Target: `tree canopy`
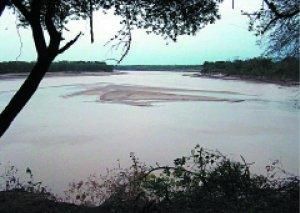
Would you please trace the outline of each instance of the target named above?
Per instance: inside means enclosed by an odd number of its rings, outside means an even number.
[[[133,28],[146,29],[148,33],[154,33],[176,41],[178,35],[190,35],[195,33],[209,23],[213,23],[221,17],[218,13],[218,5],[224,0],[167,0],[165,1],[153,0],[87,0],[83,1],[69,0],[7,0],[7,6],[11,8],[17,8],[16,13],[18,15],[21,27],[32,26],[34,21],[39,21],[44,30],[53,36],[57,36],[63,39],[62,33],[66,30],[74,30],[67,28],[67,23],[71,20],[88,19],[93,20],[93,12],[100,10],[105,13],[109,10],[113,10],[115,15],[122,17],[121,23],[124,27],[116,35],[112,40],[121,40],[125,45],[125,47],[129,47],[131,40],[127,38],[130,37],[130,32]],[[93,22],[91,22],[91,39],[93,42]],[[61,48],[62,53],[66,48]]]
[[[268,45],[266,53],[267,55],[279,58],[290,57],[299,57],[299,6],[300,0],[263,0],[262,6],[260,10],[250,14],[246,13],[250,18],[250,30],[255,30],[258,36],[263,34],[262,41],[266,40]]]

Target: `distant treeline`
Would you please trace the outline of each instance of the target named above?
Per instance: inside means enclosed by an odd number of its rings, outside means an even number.
[[[224,61],[210,62],[205,62],[203,65],[202,74],[212,75],[213,74],[223,74],[227,76],[233,76],[248,77],[256,79],[275,80],[281,80],[288,81],[290,80],[299,82],[299,59],[295,58],[287,58],[283,60],[279,61],[272,61],[271,59],[263,58],[255,58],[247,60]]]
[[[134,71],[198,71],[202,69],[202,66],[200,65],[123,65],[119,66],[115,66],[115,70]]]
[[[85,62],[87,61],[59,61],[61,62],[56,62],[52,63],[49,72],[95,72],[102,71],[109,72],[113,71],[113,66],[109,65],[108,66],[105,62],[91,61]],[[3,73],[19,73],[30,72],[33,67],[35,63],[36,62],[34,62],[10,61],[12,62],[0,62],[0,74]]]

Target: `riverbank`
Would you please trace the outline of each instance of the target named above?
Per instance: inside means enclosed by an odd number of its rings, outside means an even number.
[[[95,72],[79,71],[73,71],[75,72],[67,71],[64,71],[60,72],[47,72],[45,76],[48,77],[62,77],[81,76],[106,76],[119,75],[123,75],[127,74],[126,72],[122,72],[114,71],[110,72],[102,71]],[[1,74],[0,72],[0,80],[4,80],[21,79],[25,78],[30,74],[27,72],[24,72],[20,73],[9,73]]]
[[[57,62],[53,62],[50,67],[48,72],[80,72],[78,73],[85,72],[112,72],[114,68],[114,66],[106,64],[105,62],[97,61],[59,61]],[[19,73],[23,73],[30,72],[34,66],[36,62],[16,61],[9,61],[7,62],[0,62],[0,74]]]
[[[226,80],[234,80],[241,81],[239,80],[252,82],[259,83],[268,83],[275,84],[283,86],[299,86],[300,84],[300,82],[291,80],[281,80],[269,79],[263,76],[253,76],[233,75],[227,75],[219,73],[220,74],[214,74],[195,73],[191,74],[184,74],[184,76],[187,76],[201,78],[217,79]]]
[[[292,86],[299,85],[299,58],[286,58],[279,61],[275,61],[269,58],[252,58],[254,59],[243,60],[227,61],[205,62],[201,71],[191,76],[198,77],[205,77],[221,79],[226,80],[244,80],[258,82],[268,83],[272,83],[287,86]]]
[[[194,72],[199,71],[202,69],[202,65],[118,65],[114,67],[115,70],[126,71],[163,71],[182,72]]]

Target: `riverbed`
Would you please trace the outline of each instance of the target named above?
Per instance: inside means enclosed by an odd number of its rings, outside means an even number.
[[[238,160],[241,154],[249,162],[256,162],[252,167],[253,172],[265,174],[265,167],[270,161],[279,160],[285,169],[295,174],[299,174],[299,155],[300,89],[296,86],[284,86],[268,83],[190,77],[181,72],[141,72],[133,71],[118,75],[102,75],[46,76],[36,93],[0,141],[0,163],[15,165],[23,172],[29,166],[37,180],[41,180],[56,193],[61,193],[69,182],[84,178],[91,174],[105,172],[106,168],[116,167],[120,163],[124,167],[130,165],[129,153],[133,152],[143,161],[150,165],[161,164],[170,164],[174,158],[189,154],[191,149],[198,144],[209,149],[217,149],[232,158]],[[0,79],[0,109],[3,109],[23,81],[24,77],[12,78]]]

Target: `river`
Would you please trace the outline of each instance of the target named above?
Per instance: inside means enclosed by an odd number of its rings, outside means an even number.
[[[210,149],[217,149],[232,158],[237,160],[241,154],[249,162],[255,162],[252,168],[254,172],[265,174],[265,166],[271,161],[278,159],[286,170],[299,175],[299,154],[300,90],[298,86],[288,87],[267,83],[259,83],[235,80],[226,80],[202,78],[196,78],[185,76],[180,72],[131,72],[122,75],[100,76],[66,76],[46,77],[41,84],[37,92],[13,123],[11,127],[0,140],[0,162],[4,165],[15,165],[23,172],[27,166],[31,168],[36,180],[41,180],[55,192],[60,193],[66,188],[68,183],[86,177],[90,174],[103,172],[107,168],[118,166],[117,159],[122,166],[128,166],[130,162],[129,153],[134,152],[140,160],[153,165],[157,162],[161,164],[169,164],[177,157],[189,154],[191,149],[197,144]],[[0,80],[0,109],[4,108],[7,103],[24,79],[20,78]],[[151,95],[146,105],[140,105],[141,100],[135,100],[134,105],[119,94],[124,90],[133,91],[137,89],[148,88],[147,93]],[[111,95],[103,101],[96,92],[104,92],[100,88],[118,88],[119,101],[111,101]],[[166,93],[175,92],[179,94],[175,100],[156,100],[156,96],[163,88],[167,88]],[[221,101],[189,100],[185,99],[185,95],[196,95],[219,99]],[[142,98],[135,93],[135,98]]]

